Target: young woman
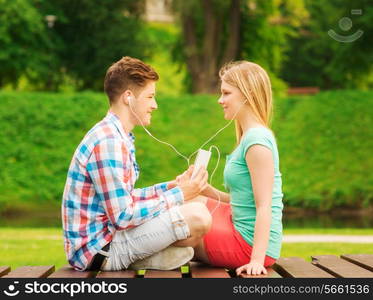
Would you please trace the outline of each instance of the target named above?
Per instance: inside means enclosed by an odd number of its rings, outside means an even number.
[[[282,182],[279,167],[279,156],[275,138],[270,128],[270,122],[272,110],[272,97],[270,80],[265,70],[255,63],[243,61],[228,64],[220,70],[221,86],[221,96],[218,102],[224,110],[224,118],[228,120],[235,119],[237,145],[235,149],[227,158],[224,173],[224,180],[228,193],[217,190],[210,185],[202,192],[203,200],[212,214],[212,227],[195,249],[195,258],[214,265],[235,268],[238,275],[243,272],[254,275],[267,274],[265,267],[271,266],[280,255],[282,236]],[[220,203],[215,200],[220,198]]]

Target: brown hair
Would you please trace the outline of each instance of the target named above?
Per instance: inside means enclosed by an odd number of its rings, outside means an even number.
[[[128,89],[131,89],[133,93],[138,92],[139,88],[144,87],[148,81],[157,81],[159,77],[155,70],[150,66],[138,59],[127,56],[123,57],[123,58],[111,65],[107,71],[104,82],[104,90],[107,95],[109,99],[111,104],[115,101],[118,96]]]

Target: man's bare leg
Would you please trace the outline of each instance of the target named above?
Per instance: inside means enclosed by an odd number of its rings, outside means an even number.
[[[207,233],[211,226],[211,216],[208,210],[205,205],[200,201],[204,201],[202,199],[198,200],[193,200],[188,201],[185,205],[180,206],[180,211],[189,227],[190,231],[190,237],[184,240],[180,240],[172,244],[173,246],[182,247],[195,247],[199,244],[202,239],[203,235]]]

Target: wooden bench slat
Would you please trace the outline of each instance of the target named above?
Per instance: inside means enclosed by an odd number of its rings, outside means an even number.
[[[320,92],[320,89],[317,87],[289,87],[287,93],[288,91],[288,95],[297,95],[316,94]]]
[[[9,273],[11,268],[8,266],[0,266],[0,277],[1,277]]]
[[[144,277],[145,278],[182,278],[182,274],[180,270],[172,270],[168,271],[156,270],[146,270]]]
[[[312,263],[325,270],[333,275],[337,277],[352,278],[373,278],[373,272],[372,272],[338,257],[334,255],[321,255],[317,256],[312,256]]]
[[[217,267],[213,267],[202,263],[192,262],[190,264],[190,273],[192,278],[230,278],[230,276],[227,271],[223,268]]]
[[[349,255],[345,254],[347,255],[341,255],[341,258],[346,260],[350,262],[360,266],[373,272],[373,255],[371,254],[353,254]]]
[[[55,272],[51,274],[48,278],[91,278],[95,277],[96,273],[97,272],[91,271],[77,271],[73,269],[70,265],[66,265],[62,267]]]
[[[51,273],[53,273],[55,269],[54,265],[50,265],[52,266],[23,266],[16,269],[1,278],[44,278],[48,277]]]
[[[297,257],[289,257],[287,258],[279,258],[275,264],[272,268],[282,275],[283,277],[304,278],[332,278],[333,276],[301,258]]]
[[[97,274],[96,278],[136,278],[136,271],[132,270],[124,270],[122,271],[102,271]]]
[[[271,268],[266,268],[267,272],[267,274],[255,275],[249,275],[245,273],[241,273],[239,277],[244,278],[282,278],[282,276],[273,269]]]

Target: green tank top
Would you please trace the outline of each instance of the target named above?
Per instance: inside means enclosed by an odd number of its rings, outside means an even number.
[[[282,212],[283,208],[282,197],[283,199],[281,174],[279,168],[279,156],[276,141],[271,131],[264,127],[250,128],[243,136],[240,143],[237,147],[231,154],[227,156],[224,172],[224,180],[225,186],[231,197],[232,220],[235,227],[247,243],[253,246],[254,232],[256,216],[256,208],[253,193],[252,184],[245,157],[248,149],[253,145],[262,145],[270,149],[272,152],[274,164],[274,183],[272,197],[272,218],[270,232],[269,242],[266,255],[276,259],[280,257],[282,238]]]

